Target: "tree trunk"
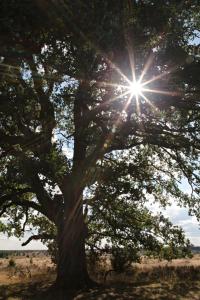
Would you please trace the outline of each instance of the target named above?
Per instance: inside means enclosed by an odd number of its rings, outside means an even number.
[[[89,277],[87,270],[86,256],[85,249],[85,239],[86,233],[84,221],[82,205],[76,205],[81,201],[73,201],[74,205],[68,206],[67,211],[66,209],[65,217],[58,229],[58,259],[57,272],[56,287],[63,289],[80,289],[85,287],[91,285],[92,281]]]

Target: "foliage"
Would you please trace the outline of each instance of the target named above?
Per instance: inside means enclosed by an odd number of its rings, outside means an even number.
[[[145,251],[151,255],[170,258],[188,254],[189,241],[185,239],[183,231],[169,222],[162,214],[153,214],[149,209],[147,204],[150,200],[159,203],[163,208],[172,201],[189,208],[189,213],[200,218],[199,195],[199,151],[200,147],[199,132],[199,58],[195,57],[189,64],[187,48],[190,39],[194,38],[199,29],[199,16],[198,1],[193,1],[193,6],[187,1],[129,1],[70,1],[66,0],[58,3],[49,1],[27,1],[1,1],[0,14],[1,23],[0,106],[0,197],[1,215],[5,218],[0,224],[1,231],[21,237],[26,229],[34,234],[28,241],[36,238],[48,243],[51,251],[61,251],[65,244],[65,238],[71,229],[75,238],[68,237],[71,246],[66,248],[66,257],[74,253],[72,249],[77,249],[77,242],[87,238],[87,248],[92,252],[115,252],[124,262],[124,258],[138,260],[141,253]],[[140,97],[138,102],[135,96],[129,101],[129,95],[122,95],[120,87],[126,84],[125,77],[131,80],[133,63],[137,78],[140,76],[148,59],[148,71],[144,74],[143,81],[149,81],[148,89],[145,93],[145,98]],[[192,189],[190,194],[183,191],[181,187],[184,178]],[[156,89],[164,92],[152,93]]]
[[[8,262],[8,266],[13,268],[14,266],[15,268],[16,264],[15,260],[11,258]]]

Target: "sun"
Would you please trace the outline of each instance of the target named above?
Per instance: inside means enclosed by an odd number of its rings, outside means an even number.
[[[133,96],[138,97],[140,94],[141,96],[142,90],[143,92],[143,87],[141,83],[138,81],[133,81],[135,82],[131,82],[129,86],[129,91],[132,96],[133,98]]]
[[[178,91],[154,89],[154,83],[159,81],[164,77],[169,75],[175,68],[168,69],[158,74],[154,76],[149,76],[148,72],[152,65],[154,60],[154,52],[149,56],[143,67],[140,71],[135,63],[133,49],[128,45],[127,47],[129,56],[130,64],[130,69],[129,76],[126,76],[118,66],[113,62],[107,58],[107,60],[112,68],[120,77],[120,84],[116,82],[98,81],[99,86],[107,87],[113,87],[115,90],[114,96],[109,99],[108,103],[115,101],[119,98],[124,99],[124,107],[123,111],[126,111],[131,103],[135,103],[136,111],[140,116],[141,112],[141,107],[147,104],[150,108],[152,110],[156,112],[159,110],[154,99],[150,99],[148,98],[154,94],[173,96],[179,95]],[[106,105],[104,101],[102,105]]]

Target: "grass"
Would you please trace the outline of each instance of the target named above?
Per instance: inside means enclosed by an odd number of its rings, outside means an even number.
[[[59,296],[56,291],[46,292],[53,282],[55,278],[55,268],[48,257],[44,255],[40,257],[34,257],[31,261],[31,257],[15,257],[15,266],[11,268],[8,265],[8,261],[4,258],[0,259],[0,300],[4,300],[53,299],[61,299],[65,300],[72,299],[76,300],[89,299],[101,300],[104,299],[140,299],[144,300],[149,299],[176,299],[185,300],[200,299],[200,256],[196,255],[191,259],[185,259],[175,260],[171,262],[145,259],[141,264],[135,264],[128,270],[124,273],[118,274],[114,272],[110,272],[104,283],[104,274],[110,267],[109,262],[104,260],[98,264],[92,274],[95,279],[104,284],[97,288],[89,290],[81,291],[72,295],[65,292]]]

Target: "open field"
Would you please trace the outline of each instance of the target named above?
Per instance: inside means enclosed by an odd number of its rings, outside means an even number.
[[[52,291],[49,293],[45,292],[51,285],[55,278],[55,268],[51,261],[50,257],[43,255],[32,255],[16,256],[0,259],[0,300],[51,299],[73,299],[78,300],[85,299],[143,299],[141,300],[150,299],[200,299],[200,255],[196,254],[192,259],[181,259],[170,262],[144,259],[141,264],[134,264],[132,268],[125,273],[121,274],[115,274],[115,272],[110,272],[105,283],[104,280],[105,270],[110,268],[108,262],[99,266],[98,274],[93,270],[93,277],[103,284],[96,288],[91,290],[83,291],[70,295],[65,293],[59,296],[56,292]]]

